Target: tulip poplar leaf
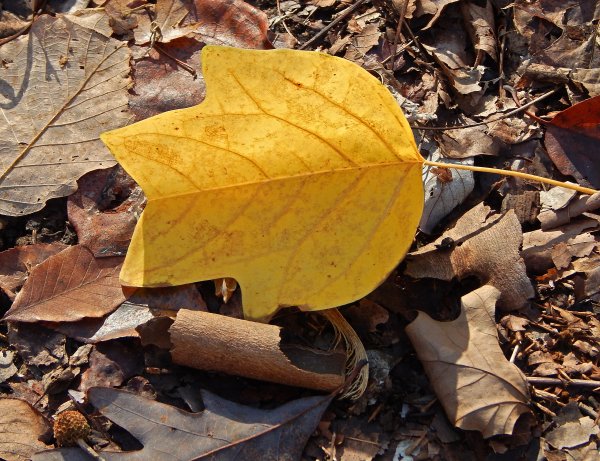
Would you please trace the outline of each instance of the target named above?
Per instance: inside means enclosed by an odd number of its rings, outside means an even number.
[[[244,315],[251,320],[268,320],[279,307],[296,306],[309,311],[341,306],[365,296],[382,282],[408,251],[423,210],[422,158],[418,152],[410,127],[392,95],[369,73],[349,61],[316,52],[285,50],[247,50],[209,46],[203,49],[202,62],[208,95],[203,103],[190,108],[171,111],[101,135],[112,154],[144,189],[149,201],[135,230],[121,274],[121,282],[133,286],[164,286],[229,277],[235,278],[241,286]]]

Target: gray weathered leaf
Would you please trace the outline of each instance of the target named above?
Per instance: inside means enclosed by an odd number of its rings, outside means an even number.
[[[205,408],[201,413],[190,413],[128,392],[107,388],[93,388],[88,391],[89,401],[105,416],[128,431],[144,445],[142,450],[127,452],[100,452],[101,456],[108,461],[193,461],[200,460],[223,461],[233,460],[242,461],[292,461],[300,459],[306,441],[318,424],[333,395],[307,397],[295,400],[271,410],[255,409],[226,400],[206,391],[202,391],[202,398]],[[63,449],[43,452],[34,456],[33,461],[49,461],[60,460],[73,461],[83,459],[80,449]]]
[[[99,133],[126,125],[129,118],[127,111],[127,94],[130,52],[122,43],[60,17],[41,16],[34,23],[29,34],[0,47],[0,103],[0,214],[16,216],[31,213],[42,208],[48,199],[68,195],[77,189],[76,179],[89,171],[114,165],[114,161],[108,151],[99,140]]]

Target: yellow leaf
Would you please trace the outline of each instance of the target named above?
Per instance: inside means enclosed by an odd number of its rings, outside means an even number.
[[[120,276],[123,284],[137,286],[166,286],[233,276],[241,286],[245,317],[265,321],[281,306],[298,306],[307,310],[331,308],[357,300],[372,291],[403,258],[412,241],[423,208],[422,159],[416,147],[410,127],[392,96],[372,75],[350,62],[321,53],[286,50],[258,51],[209,46],[203,49],[202,60],[208,95],[202,105],[168,112],[101,136],[116,158],[146,192],[149,202],[137,226]]]

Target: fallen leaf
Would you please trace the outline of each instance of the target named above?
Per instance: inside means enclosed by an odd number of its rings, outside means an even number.
[[[594,211],[600,208],[600,192],[593,195],[579,195],[573,201],[558,209],[554,209],[550,208],[542,209],[537,218],[540,221],[542,230],[548,230],[568,223],[574,218],[586,212]]]
[[[415,320],[405,328],[423,365],[437,396],[440,400],[450,420],[458,427],[465,430],[479,430],[486,438],[496,435],[511,434],[517,421],[521,416],[530,414],[528,386],[524,376],[517,367],[506,359],[498,343],[498,336],[494,318],[495,304],[501,293],[492,286],[484,286],[462,297],[462,312],[456,320],[449,322],[438,322],[420,311]]]
[[[89,367],[82,375],[79,390],[84,392],[93,387],[99,386],[106,387],[119,387],[128,379],[143,372],[143,353],[139,347],[133,344],[114,341],[96,345],[92,350],[89,357]]]
[[[591,436],[597,435],[600,431],[597,424],[589,417],[581,414],[575,402],[571,402],[566,406],[562,408],[557,419],[558,426],[550,431],[545,437],[546,441],[554,447],[558,449],[571,448],[587,443]]]
[[[203,78],[196,78],[176,62],[173,57],[195,69],[200,61],[200,54],[203,44],[192,38],[185,37],[161,46],[162,53],[154,50],[134,63],[134,88],[129,97],[129,105],[137,120],[141,120],[169,110],[179,109],[188,107],[201,103],[205,96],[205,86]]]
[[[182,285],[184,286],[138,290],[116,310],[104,318],[87,318],[77,322],[61,323],[55,329],[79,341],[87,343],[95,343],[123,337],[138,337],[137,327],[144,324],[157,317],[161,311],[169,310],[174,311],[183,308],[193,310],[200,310],[207,311],[206,305],[200,294],[194,285]]]
[[[8,336],[10,345],[15,348],[22,360],[28,365],[46,369],[57,366],[62,366],[67,364],[66,348],[65,349],[66,339],[63,334],[57,333],[37,325],[22,323],[10,323]]]
[[[446,232],[435,241],[410,254],[405,273],[414,278],[430,277],[448,281],[455,277],[462,278],[473,275],[477,276],[483,284],[490,284],[501,291],[498,307],[504,310],[515,310],[523,307],[535,293],[525,270],[525,265],[519,254],[519,250],[523,237],[520,224],[512,210],[502,216],[498,215],[490,216],[490,207],[480,204],[467,212],[458,220],[454,228]],[[444,239],[449,239],[456,245],[446,250],[443,245]]]
[[[409,248],[422,211],[421,159],[408,125],[394,99],[374,77],[352,63],[320,53],[279,50],[266,52],[214,47],[203,48],[203,73],[210,91],[205,101],[200,106],[163,114],[102,136],[112,152],[145,191],[149,201],[134,233],[121,276],[123,284],[135,286],[174,285],[226,277],[236,278],[241,287],[246,317],[267,320],[279,307],[297,305],[304,309],[323,309],[342,305],[363,297],[385,279]]]
[[[25,401],[16,399],[4,398],[0,398],[0,456],[7,461],[27,461],[37,452],[48,448],[45,444],[38,439],[41,436],[48,430],[47,424],[41,414]]]
[[[471,37],[475,50],[487,53],[492,59],[496,60],[497,56],[495,29],[494,12],[491,1],[485,1],[481,7],[474,2],[462,2],[461,7],[464,18],[466,27]]]
[[[443,169],[429,166],[425,166],[423,170],[423,180],[425,192],[425,201],[424,208],[419,227],[425,233],[430,234],[438,223],[445,217],[455,208],[462,203],[473,190],[475,182],[474,181],[473,172],[469,171],[452,169]],[[444,163],[453,164],[473,165],[473,158],[460,160],[441,158],[437,152],[428,159],[434,161],[440,161]]]
[[[433,16],[428,23],[423,29],[430,28],[439,18],[444,9],[449,5],[458,1],[459,0],[416,0],[416,9],[414,13],[414,17],[419,17],[425,14],[432,14]]]
[[[86,247],[77,245],[66,249],[43,262],[32,270],[27,281],[17,296],[12,306],[4,316],[3,320],[24,322],[51,321],[73,321],[88,317],[101,317],[116,309],[126,298],[118,278],[118,272],[121,266],[122,258],[95,258]]]
[[[580,219],[572,223],[548,230],[538,229],[524,234],[521,254],[529,271],[536,273],[543,273],[554,264],[552,257],[552,249],[557,245],[561,243],[582,243],[586,241],[584,236],[584,241],[579,240],[584,231],[588,233],[598,228],[600,223],[596,220],[592,219]]]
[[[78,26],[63,18],[55,18],[45,15],[36,19],[28,35],[20,37],[0,47],[0,60],[4,63],[0,68],[0,102],[6,123],[0,124],[0,213],[13,216],[27,214],[42,209],[48,199],[69,195],[76,190],[76,179],[91,170],[112,166],[114,162],[99,140],[99,134],[103,131],[125,125],[130,117],[127,111],[127,88],[129,84],[129,51],[122,43],[89,29]]]
[[[135,182],[119,167],[109,169],[92,171],[78,180],[78,191],[68,198],[67,207],[68,217],[78,236],[78,243],[85,246],[97,257],[124,256],[126,252],[136,223],[145,203],[145,196]],[[113,202],[119,203],[116,207]]]
[[[201,391],[205,409],[199,413],[191,413],[123,391],[106,388],[91,388],[88,393],[89,400],[103,415],[128,431],[144,445],[142,450],[130,452],[99,452],[106,461],[131,460],[173,461],[210,459],[215,460],[262,460],[267,461],[300,459],[306,441],[315,429],[324,411],[330,403],[332,395],[307,397],[292,401],[272,410],[265,410],[248,407],[223,399],[207,391]],[[80,449],[62,449],[39,453],[33,457],[33,461],[72,460],[81,459]]]
[[[192,13],[190,7],[190,2],[185,0],[162,0],[156,3],[152,24],[147,14],[143,11],[138,17],[138,27],[134,29],[134,35],[136,44],[146,44],[154,40],[161,43],[167,43],[175,39],[182,37],[194,30],[195,24],[184,24],[184,20]]]
[[[22,287],[26,280],[31,270],[36,266],[51,256],[65,249],[67,246],[59,243],[53,243],[49,244],[39,244],[16,247],[0,253],[0,289],[13,301],[15,297],[16,291]]]
[[[549,156],[562,174],[574,177],[580,185],[597,189],[600,188],[600,162],[596,147],[600,139],[600,96],[584,101],[560,112],[546,126],[546,131],[544,142]]]

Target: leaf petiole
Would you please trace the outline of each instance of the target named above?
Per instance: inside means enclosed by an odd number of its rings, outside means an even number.
[[[452,164],[451,164],[426,160],[422,163],[426,165],[442,168],[446,168],[496,174],[506,176],[510,176],[565,188],[577,191],[586,194],[592,195],[598,192],[597,190],[580,186],[576,184],[572,184],[551,179],[531,174],[515,171],[498,169],[494,168],[473,166],[468,165]]]

